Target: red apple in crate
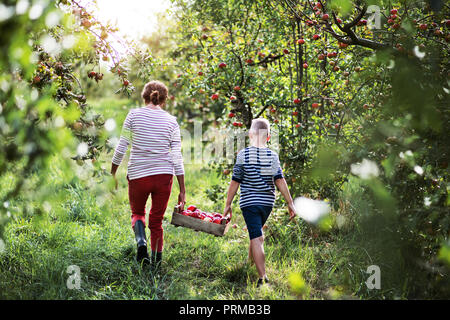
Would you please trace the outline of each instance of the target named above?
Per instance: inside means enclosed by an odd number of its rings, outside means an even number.
[[[192,217],[193,217],[194,213],[195,212],[189,211],[188,210],[186,215]]]
[[[196,209],[196,210],[192,212],[191,216],[195,218],[199,218],[201,217],[201,213],[200,210]]]
[[[215,217],[212,221],[212,222],[217,224],[221,224],[221,221],[222,219],[218,217]]]
[[[187,208],[188,211],[192,211],[192,212],[196,210],[197,209],[196,206],[192,205]]]

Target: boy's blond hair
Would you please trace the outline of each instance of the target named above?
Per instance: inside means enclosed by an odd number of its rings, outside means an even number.
[[[270,124],[268,120],[264,118],[257,118],[252,120],[252,123],[249,132],[251,134],[256,138],[257,137],[260,143],[261,142],[267,142],[267,139],[270,135]]]

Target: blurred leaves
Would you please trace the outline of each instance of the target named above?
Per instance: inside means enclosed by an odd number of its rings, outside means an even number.
[[[303,278],[300,273],[291,273],[288,278],[288,281],[292,292],[300,298],[307,296],[309,292],[309,288],[307,284]]]

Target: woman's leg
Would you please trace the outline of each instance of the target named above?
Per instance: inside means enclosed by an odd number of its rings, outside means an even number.
[[[146,203],[148,199],[150,192],[150,188],[149,181],[148,177],[141,178],[132,180],[128,180],[128,193],[131,210],[131,218],[132,228],[134,228],[135,223],[139,220],[143,222],[145,227]]]
[[[129,200],[132,213],[131,217],[132,227],[134,231],[137,244],[137,254],[136,258],[139,263],[144,259],[148,259],[147,243],[146,239],[145,228],[145,208],[146,204],[149,194],[149,187],[148,180],[150,180],[146,177],[142,178],[133,180],[128,179],[129,189],[128,187]]]
[[[152,252],[162,252],[163,248],[163,234],[162,221],[167,207],[171,192],[173,177],[173,175],[163,174],[159,175],[155,175],[152,183],[153,185],[151,194],[152,204],[151,209],[149,215],[149,221],[148,225],[150,230],[151,240],[151,246]]]

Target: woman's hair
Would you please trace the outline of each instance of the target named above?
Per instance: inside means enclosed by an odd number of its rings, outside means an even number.
[[[150,81],[145,85],[141,95],[145,102],[146,103],[150,103],[150,102],[155,105],[163,105],[165,102],[167,98],[168,94],[168,90],[167,88],[162,82],[158,81]]]

